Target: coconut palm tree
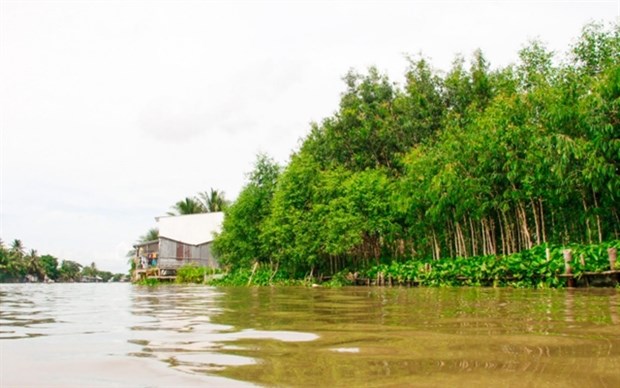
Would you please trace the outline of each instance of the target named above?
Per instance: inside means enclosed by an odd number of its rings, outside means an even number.
[[[228,202],[225,198],[224,192],[219,190],[214,190],[212,187],[209,192],[206,191],[199,193],[199,199],[206,212],[220,212],[224,210],[228,206]]]
[[[186,215],[191,214],[204,213],[205,209],[203,205],[199,200],[194,197],[186,197],[184,200],[178,201],[175,205],[170,208],[173,209],[166,214],[169,215],[174,216],[181,215]]]
[[[25,253],[25,249],[21,240],[15,239],[8,250],[4,249],[3,250],[4,257],[2,266],[5,277],[15,280],[23,278],[26,273],[26,264],[24,259]]]
[[[25,263],[25,267],[27,274],[35,277],[39,280],[45,279],[45,271],[40,260],[38,253],[35,249],[31,249],[25,257],[24,259]]]
[[[150,228],[147,233],[141,236],[140,237],[138,243],[143,243],[151,241],[158,240],[159,238],[159,230],[156,228]]]
[[[5,246],[3,241],[0,238],[0,281],[3,281],[10,276],[8,272],[10,260],[9,251]]]
[[[23,257],[25,252],[25,248],[21,240],[19,239],[14,239],[11,245],[10,252],[20,257]]]

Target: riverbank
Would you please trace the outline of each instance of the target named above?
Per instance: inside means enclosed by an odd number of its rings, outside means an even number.
[[[306,275],[301,277],[290,274],[278,268],[277,264],[262,263],[249,267],[237,268],[225,274],[222,278],[211,280],[208,284],[226,286],[310,285],[315,284],[326,286],[368,285],[435,286],[480,286],[528,288],[552,288],[572,286],[617,286],[620,281],[620,264],[617,260],[617,252],[620,248],[620,239],[603,243],[586,245],[576,244],[565,245],[543,244],[515,254],[503,256],[480,256],[465,258],[445,258],[437,260],[430,258],[413,259],[405,261],[386,261],[362,268],[348,268],[333,274],[313,276]]]

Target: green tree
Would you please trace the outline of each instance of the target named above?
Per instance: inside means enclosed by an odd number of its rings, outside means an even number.
[[[213,248],[222,263],[233,267],[248,266],[255,261],[269,261],[269,257],[262,237],[264,221],[270,211],[271,201],[278,177],[280,173],[280,168],[274,160],[263,154],[259,154],[253,170],[248,177],[248,182],[244,187],[235,202],[225,210],[225,215],[221,234],[217,236],[213,244]]]
[[[4,241],[0,240],[0,282],[5,282],[11,280],[10,266],[11,258],[9,249],[5,246]]]
[[[15,255],[21,257],[25,256],[25,249],[23,244],[21,240],[17,239],[15,239],[11,244],[10,252]]]
[[[159,232],[158,228],[150,228],[144,235],[140,236],[137,242],[139,243],[143,243],[158,240],[159,238]]]
[[[247,268],[255,261],[272,263],[295,277],[338,272],[345,268],[356,269],[388,259],[441,260],[454,267],[463,257],[518,254],[540,244],[595,243],[620,238],[619,192],[620,188],[620,37],[618,23],[610,28],[595,24],[587,26],[565,62],[557,63],[541,42],[531,42],[520,51],[518,63],[494,70],[480,50],[475,52],[469,64],[459,57],[445,76],[435,71],[424,59],[410,61],[402,89],[372,67],[365,75],[350,71],[344,78],[346,86],[335,114],[311,125],[310,132],[282,172],[265,187],[256,182],[265,173],[255,172],[237,200],[226,212],[223,232],[214,245],[225,263]]]
[[[27,267],[25,259],[25,248],[21,240],[17,239],[12,241],[10,248],[6,251],[6,258],[5,271],[4,275],[7,280],[14,281],[21,281],[27,273]]]
[[[32,248],[24,258],[26,269],[27,274],[32,276],[40,281],[44,280],[45,276],[45,271],[43,266],[38,255],[37,251]]]
[[[66,281],[71,282],[80,280],[81,274],[82,265],[76,262],[69,260],[63,260],[60,267],[59,272],[60,278],[62,281]]]
[[[595,22],[589,24],[584,27],[580,38],[572,48],[572,58],[575,65],[581,72],[590,75],[597,75],[613,65],[617,65],[620,57],[620,23],[612,24],[607,30],[604,24]]]
[[[55,281],[59,279],[59,274],[60,276],[58,265],[58,259],[50,254],[40,256],[41,267],[42,266],[45,273],[48,278]]]

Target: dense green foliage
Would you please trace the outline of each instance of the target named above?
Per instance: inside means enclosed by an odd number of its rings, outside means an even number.
[[[259,155],[256,162],[255,169],[249,176],[249,181],[235,202],[225,210],[225,218],[223,224],[223,233],[217,237],[212,246],[222,264],[234,267],[240,266],[249,267],[254,261],[267,262],[271,260],[271,248],[264,243],[265,239],[264,233],[267,228],[266,220],[270,213],[273,194],[280,173],[280,169],[273,160],[264,155]]]
[[[586,272],[602,272],[610,269],[607,249],[611,247],[620,248],[620,239],[609,243],[585,245],[572,244],[567,247],[551,244],[542,244],[531,249],[505,256],[479,256],[466,258],[460,257],[452,259],[446,258],[438,260],[415,260],[376,265],[361,271],[356,275],[369,282],[396,285],[451,286],[459,285],[480,286],[548,287],[562,286],[566,282],[557,276],[565,272],[565,264],[563,256],[564,249],[569,248],[574,256],[571,265],[573,275],[578,279]],[[350,283],[352,279],[345,279],[344,284]],[[549,258],[547,258],[547,248],[549,253]]]
[[[193,283],[200,284],[204,283],[208,276],[216,273],[216,269],[209,267],[199,266],[188,264],[190,265],[185,265],[177,269],[176,273],[176,277],[175,281],[178,283]]]
[[[309,279],[299,280],[291,279],[288,273],[277,268],[272,268],[268,265],[264,264],[256,267],[256,269],[242,267],[238,267],[225,274],[225,276],[208,281],[208,284],[215,286],[267,286],[276,285],[280,286],[297,285],[310,285]]]
[[[262,156],[238,200],[227,209],[223,231],[214,244],[225,266],[249,269],[255,261],[286,272],[292,279],[384,265],[425,265],[458,267],[470,260],[486,260],[493,269],[510,267],[509,261],[516,260],[533,272],[538,263],[529,253],[535,247],[602,243],[620,238],[620,41],[620,27],[593,24],[586,27],[565,60],[559,61],[537,41],[520,50],[518,64],[493,70],[482,53],[477,51],[468,67],[460,57],[445,75],[433,69],[426,60],[411,60],[404,85],[398,86],[372,68],[365,76],[352,72],[345,77],[346,87],[336,114],[312,125],[311,131],[285,168],[281,169]]]
[[[144,278],[134,283],[141,286],[146,286],[153,287],[158,286],[162,284],[157,278]]]
[[[530,249],[504,256],[495,255],[435,259],[426,258],[377,264],[358,269],[354,272],[348,269],[344,269],[324,279],[304,279],[292,280],[287,272],[264,264],[253,269],[244,267],[234,268],[223,277],[208,283],[212,285],[227,286],[310,285],[319,280],[322,286],[375,285],[404,286],[489,286],[534,287],[541,288],[566,286],[567,280],[559,276],[565,272],[564,250],[570,249],[573,259],[570,264],[572,273],[578,282],[585,273],[598,273],[610,270],[608,249],[613,247],[620,251],[620,239],[600,244],[578,244],[558,245],[545,243]],[[614,269],[620,270],[620,261]]]

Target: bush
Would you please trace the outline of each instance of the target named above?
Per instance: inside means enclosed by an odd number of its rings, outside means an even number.
[[[213,268],[207,267],[201,267],[194,265],[185,265],[177,269],[176,283],[183,283],[181,284],[190,283],[201,284],[205,282],[205,278],[210,275],[215,274],[217,270]]]

